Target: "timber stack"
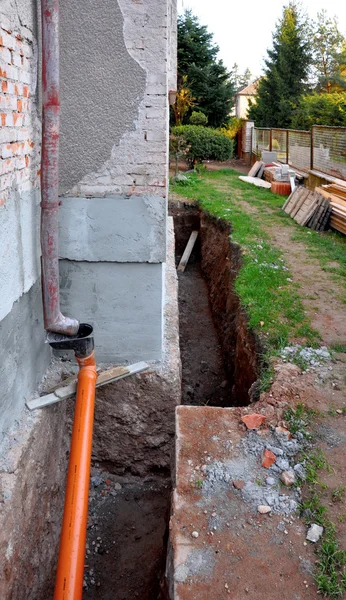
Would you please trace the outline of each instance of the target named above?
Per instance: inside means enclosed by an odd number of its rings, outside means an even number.
[[[318,192],[318,188],[313,192],[303,186],[299,186],[294,190],[286,201],[282,209],[295,220],[299,225],[306,226],[316,231],[323,231],[328,227],[332,209],[330,205],[329,199],[322,194]]]
[[[329,201],[331,209],[330,226],[340,232],[346,235],[346,181],[345,186],[340,184],[325,185],[320,188],[315,188],[322,196]]]

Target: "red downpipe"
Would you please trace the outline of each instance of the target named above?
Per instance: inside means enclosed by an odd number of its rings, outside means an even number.
[[[59,34],[58,30],[59,12],[59,0],[42,0],[42,77],[43,97],[42,118],[43,122],[42,141],[41,185],[42,192],[41,213],[42,287],[45,330],[70,336],[78,334],[79,321],[63,316],[60,311],[60,302],[58,250],[58,209],[59,205],[58,192],[59,127],[60,100],[59,95]]]

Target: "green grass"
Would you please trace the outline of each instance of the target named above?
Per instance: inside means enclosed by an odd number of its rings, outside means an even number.
[[[307,435],[306,428],[311,424],[313,420],[319,413],[299,402],[295,408],[289,407],[284,413],[284,419],[287,423],[290,431],[293,435],[298,432],[302,432],[305,436]]]
[[[306,460],[307,476],[307,482],[309,485],[309,491],[308,496],[301,505],[300,508],[305,520],[308,525],[315,523],[321,525],[324,529],[324,531],[321,543],[316,547],[316,551],[318,559],[316,562],[316,572],[314,577],[320,594],[333,600],[337,600],[344,597],[346,590],[346,552],[340,548],[336,535],[336,530],[335,526],[328,518],[327,513],[327,509],[322,503],[320,497],[320,491],[326,487],[321,484],[319,480],[318,471],[322,469],[331,470],[324,454],[320,450],[315,453],[309,455]]]
[[[319,261],[323,270],[327,271],[337,282],[346,288],[346,237],[338,232],[316,232],[298,225],[282,210],[284,199],[264,189],[256,188],[238,179],[239,173],[230,169],[223,169],[217,172],[209,172],[204,175],[204,179],[228,189],[235,199],[243,200],[261,209],[261,220],[267,224],[278,224],[291,228],[291,241],[303,242],[308,253]],[[346,304],[346,294],[342,298]]]
[[[346,486],[343,486],[339,485],[333,490],[332,494],[332,498],[333,502],[340,502],[344,499],[346,491]]]
[[[331,346],[331,350],[338,353],[346,353],[346,344],[332,344]]]

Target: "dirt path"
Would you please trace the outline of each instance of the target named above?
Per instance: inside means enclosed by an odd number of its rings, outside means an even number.
[[[272,243],[284,253],[286,263],[292,275],[293,281],[299,285],[301,297],[307,313],[311,321],[312,327],[319,331],[322,337],[322,342],[327,345],[346,343],[346,305],[339,299],[346,295],[344,290],[326,271],[322,270],[320,262],[309,253],[304,243],[297,241],[292,241],[292,235],[294,231],[289,225],[272,223],[267,224],[263,218],[261,222],[261,227],[269,236]],[[232,195],[232,201],[236,201],[242,209],[250,214],[263,215],[264,210],[267,214],[275,213],[273,209],[256,206],[239,197]],[[218,190],[229,193],[229,188],[223,183],[212,182]]]

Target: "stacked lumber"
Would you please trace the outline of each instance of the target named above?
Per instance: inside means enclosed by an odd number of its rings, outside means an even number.
[[[328,199],[330,203],[331,211],[330,226],[342,233],[346,235],[346,181],[345,186],[338,184],[325,185],[320,188],[315,188],[323,197]]]
[[[283,207],[286,213],[290,215],[299,225],[310,227],[308,228],[318,231],[324,231],[328,225],[331,213],[331,208],[329,200],[317,191],[313,192],[303,186],[299,186],[294,190],[286,201]]]

